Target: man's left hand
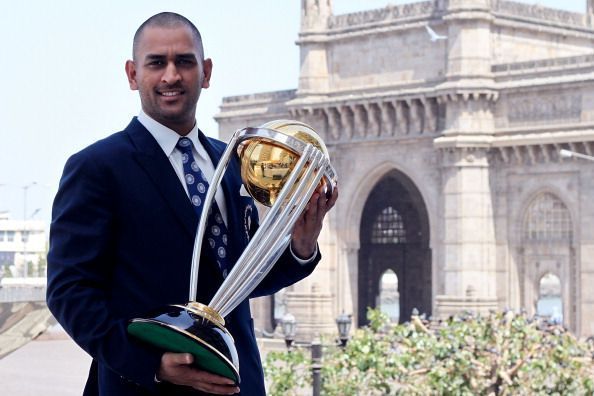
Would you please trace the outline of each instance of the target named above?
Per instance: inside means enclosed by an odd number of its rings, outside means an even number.
[[[324,218],[326,214],[334,205],[338,197],[338,189],[336,186],[331,197],[327,198],[322,185],[312,196],[304,211],[297,221],[293,229],[291,246],[294,253],[297,257],[304,259],[310,258],[314,253],[316,248],[317,240],[322,228]]]

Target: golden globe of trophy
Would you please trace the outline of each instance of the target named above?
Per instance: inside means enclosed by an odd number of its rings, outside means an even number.
[[[317,187],[322,184],[327,195],[331,195],[337,181],[335,172],[330,164],[328,152],[322,140],[311,127],[301,122],[289,120],[275,120],[256,128],[249,127],[237,131],[231,139],[217,167],[206,196],[195,239],[190,282],[189,303],[167,306],[146,317],[132,319],[128,325],[128,332],[137,338],[170,352],[191,353],[198,368],[232,379],[236,384],[240,384],[238,355],[231,334],[226,330],[224,318],[250,294],[269,272],[290,242],[292,229]],[[270,208],[250,242],[207,306],[196,301],[200,255],[209,209],[213,202],[215,194],[234,152],[238,155],[241,169],[241,178],[246,189],[256,201]]]

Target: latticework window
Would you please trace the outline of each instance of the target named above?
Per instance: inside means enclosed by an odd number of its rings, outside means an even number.
[[[406,232],[401,215],[391,206],[383,210],[376,219],[373,225],[371,242],[375,244],[391,244],[406,243]]]
[[[536,198],[528,208],[524,224],[524,239],[530,241],[548,241],[571,240],[572,236],[572,228],[570,216],[568,209],[562,201],[554,195],[550,193],[543,193]]]

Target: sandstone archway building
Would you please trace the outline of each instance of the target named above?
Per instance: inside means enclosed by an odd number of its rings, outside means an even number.
[[[401,321],[409,317],[413,307],[439,318],[467,309],[484,312],[490,309],[523,308],[535,314],[541,278],[549,273],[560,279],[563,323],[580,335],[594,334],[594,190],[594,162],[561,158],[558,151],[563,148],[592,155],[594,148],[594,35],[591,12],[580,14],[502,0],[434,0],[334,16],[330,0],[303,0],[301,28],[297,42],[302,56],[298,89],[224,98],[217,120],[224,140],[238,128],[280,118],[299,119],[313,126],[325,138],[340,179],[341,198],[330,216],[321,239],[324,260],[313,276],[284,293],[284,308],[296,316],[302,338],[318,332],[335,332],[333,318],[341,312],[352,313],[357,324],[365,324],[365,306],[375,306],[381,275],[389,269],[397,274]],[[256,327],[270,329],[273,319],[273,299],[255,301]],[[443,38],[431,41],[426,25]]]

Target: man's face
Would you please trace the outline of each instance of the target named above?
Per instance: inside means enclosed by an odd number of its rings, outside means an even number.
[[[142,107],[145,113],[157,121],[181,134],[185,135],[194,127],[196,107],[202,88],[208,88],[213,63],[208,59],[201,61],[196,42],[189,28],[185,26],[171,28],[153,27],[146,27],[140,37],[135,55],[135,61],[126,61],[126,71],[131,89],[139,91]]]

